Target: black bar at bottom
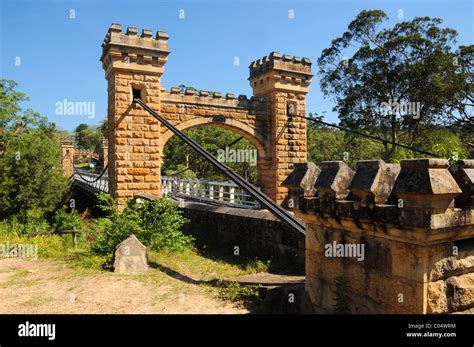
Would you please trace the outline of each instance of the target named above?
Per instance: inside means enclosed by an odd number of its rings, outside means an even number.
[[[277,342],[279,346],[285,338],[294,346],[299,343],[311,346],[342,346],[343,342],[350,346],[366,345],[389,346],[414,346],[427,345],[450,346],[473,346],[474,338],[472,331],[474,320],[472,315],[442,315],[437,316],[405,315],[246,315],[239,316],[191,315],[0,315],[0,346],[4,347],[29,345],[36,346],[109,346],[115,342],[132,346],[172,344],[183,345],[186,341],[195,345],[204,343],[222,346],[251,346],[258,345],[267,346]],[[54,324],[54,340],[47,337],[18,336],[21,328],[32,324]]]

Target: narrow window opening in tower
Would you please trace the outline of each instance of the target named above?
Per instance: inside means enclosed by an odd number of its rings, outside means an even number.
[[[132,91],[132,95],[133,99],[137,98],[141,100],[142,99],[141,96],[141,89],[135,88],[133,88]]]

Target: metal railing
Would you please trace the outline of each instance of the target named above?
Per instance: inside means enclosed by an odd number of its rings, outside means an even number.
[[[260,208],[260,204],[250,195],[233,182],[227,181],[214,181],[194,178],[183,178],[162,176],[161,181],[161,193],[167,195],[173,195],[179,197],[184,197],[212,203],[223,204],[231,206],[243,208],[258,209]]]
[[[108,173],[104,172],[103,174],[91,172],[84,170],[79,169],[74,167],[74,177],[75,183],[80,185],[86,189],[92,192],[103,192],[107,193],[109,189],[108,184]]]
[[[304,223],[275,202],[257,188],[245,180],[244,178],[221,162],[215,157],[209,153],[201,146],[175,127],[174,125],[157,113],[139,98],[134,98],[133,102],[139,105],[180,139],[184,141],[187,145],[193,149],[210,163],[218,170],[226,176],[249,194],[265,208],[277,218],[293,230],[301,234],[306,234],[306,227]]]
[[[191,198],[200,201],[237,207],[241,208],[256,209],[260,209],[260,204],[256,201],[246,192],[237,185],[229,181],[214,181],[203,179],[196,179],[162,176],[161,181],[162,186],[161,193],[167,195],[173,195],[178,197]],[[108,193],[108,172],[101,174],[75,168],[74,171],[74,177],[75,183],[92,193],[103,192]]]

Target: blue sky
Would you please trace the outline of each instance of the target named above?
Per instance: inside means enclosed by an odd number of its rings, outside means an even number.
[[[106,83],[100,61],[101,43],[111,23],[121,23],[124,28],[134,25],[140,32],[142,28],[165,31],[170,35],[169,47],[171,52],[161,81],[167,89],[182,84],[193,86],[200,89],[251,95],[251,89],[247,80],[249,63],[273,51],[310,58],[313,62],[313,71],[317,73],[316,61],[322,50],[330,45],[330,41],[344,32],[348,24],[362,9],[383,9],[390,18],[389,25],[398,22],[398,11],[403,9],[404,21],[419,16],[441,17],[444,25],[458,31],[460,44],[472,44],[474,35],[474,2],[470,0],[450,1],[429,0],[393,1],[340,1],[336,0],[316,1],[198,1],[80,1],[0,0],[0,38],[0,77],[15,80],[20,84],[18,88],[32,99],[23,106],[33,108],[63,129],[71,130],[80,123],[96,124],[105,117],[107,108]],[[326,113],[326,120],[337,122],[337,115],[331,112],[333,103],[322,95],[316,75],[311,86],[307,104],[308,112]],[[96,102],[95,119],[90,119],[84,115],[79,116],[55,115],[55,104],[65,99],[72,101]],[[234,66],[234,57],[239,57],[240,65]],[[15,66],[17,56],[21,58],[21,66]],[[70,10],[75,10],[75,19],[70,18]],[[180,10],[184,10],[185,18],[179,19]],[[288,15],[290,10],[295,11],[293,20]]]

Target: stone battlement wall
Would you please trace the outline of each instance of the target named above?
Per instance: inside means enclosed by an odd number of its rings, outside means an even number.
[[[298,164],[283,184],[289,189],[290,193],[284,204],[307,224],[306,247],[306,289],[308,309],[318,312],[334,312],[342,301],[346,302],[346,311],[354,313],[425,313],[472,312],[474,308],[474,210],[472,200],[473,194],[474,160],[465,160],[449,167],[447,160],[437,159],[404,160],[399,164],[387,164],[382,161],[360,161],[355,172],[342,162],[324,162],[320,168],[311,163]],[[347,251],[361,250],[357,257]],[[330,252],[337,250],[341,253]]]
[[[229,93],[223,94],[219,92],[197,91],[191,88],[187,88],[183,91],[178,87],[173,87],[169,90],[165,90],[162,94],[163,102],[176,103],[197,104],[202,105],[219,107],[240,108],[252,110],[269,110],[270,104],[269,98],[265,97],[251,97],[249,98],[245,95],[234,96],[236,95]]]

